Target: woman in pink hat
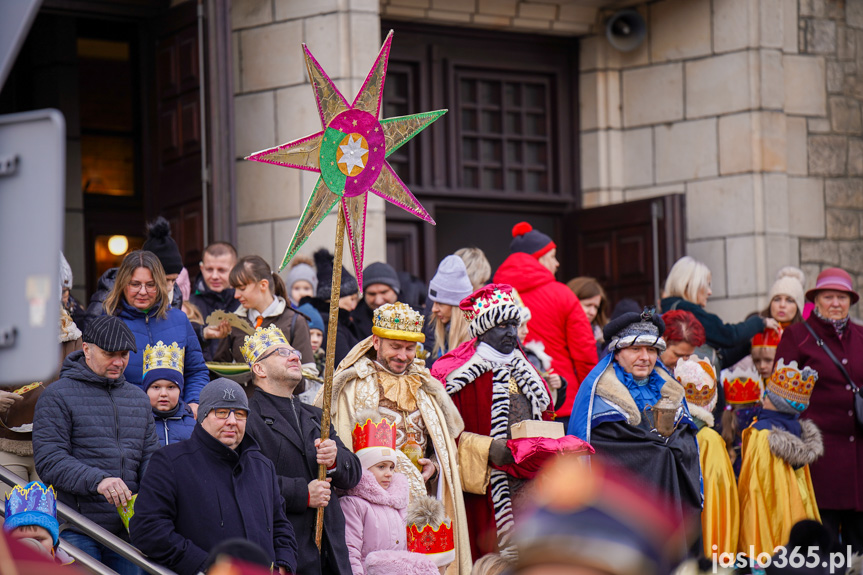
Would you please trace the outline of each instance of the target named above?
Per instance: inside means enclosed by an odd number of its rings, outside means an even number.
[[[849,310],[859,299],[850,275],[840,268],[827,268],[819,274],[815,287],[806,292],[806,299],[815,304],[812,313],[804,322],[788,326],[776,351],[776,361],[796,361],[801,368],[807,366],[817,371],[819,376],[810,400],[807,415],[823,433],[824,455],[811,466],[812,481],[823,524],[837,536],[841,536],[843,545],[850,545],[857,554],[863,552],[863,426],[856,422],[853,387],[863,383],[863,328],[850,321]],[[828,348],[835,358],[831,359]]]

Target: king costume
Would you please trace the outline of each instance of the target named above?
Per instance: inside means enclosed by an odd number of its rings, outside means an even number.
[[[660,316],[647,309],[642,313],[630,312],[604,326],[604,334],[610,352],[591,372],[579,389],[569,424],[568,433],[589,442],[598,454],[614,461],[660,489],[677,505],[676,511],[683,517],[701,517],[703,498],[701,469],[696,434],[698,430],[684,397],[684,388],[658,359],[647,378],[637,381],[618,361],[618,353],[626,347],[655,347],[658,355],[667,347],[662,337],[665,326]],[[645,411],[665,398],[677,407],[674,417],[674,427],[669,436],[660,435]],[[690,526],[693,533],[700,531],[700,521]]]
[[[548,387],[517,345],[517,341],[499,344],[497,349],[483,341],[485,335],[497,327],[509,328],[513,337],[522,317],[510,285],[490,284],[479,289],[460,302],[460,309],[468,322],[471,339],[438,359],[433,366],[432,375],[442,383],[464,419],[465,429],[459,440],[458,457],[464,489],[473,556],[476,560],[486,553],[498,552],[509,561],[516,559],[515,547],[512,543],[515,503],[524,484],[531,476],[519,472],[510,455],[505,463],[499,465],[492,463],[494,446],[511,440],[511,426],[521,421],[549,419],[551,398]]]
[[[455,405],[438,382],[433,379],[422,360],[414,359],[401,374],[393,373],[378,361],[374,343],[375,338],[421,343],[425,338],[422,329],[424,317],[405,304],[397,302],[379,307],[374,313],[373,335],[356,345],[339,365],[334,377],[331,410],[332,423],[339,436],[350,437],[356,423],[357,413],[367,410],[377,410],[396,427],[397,470],[408,478],[411,502],[430,493],[443,502],[446,515],[453,519],[456,559],[447,568],[446,575],[469,574],[472,567],[465,508],[459,471],[455,438],[463,431],[463,421]],[[412,458],[430,458],[436,465],[438,472],[427,485]],[[315,405],[323,406],[323,393],[322,389],[315,400]]]
[[[825,453],[821,432],[812,421],[799,419],[800,413],[806,409],[818,378],[818,373],[808,367],[799,369],[795,360],[786,366],[780,358],[766,385],[765,404],[751,425],[743,431],[743,460],[739,480],[741,519],[739,551],[755,556],[764,552],[772,554],[775,547],[787,543],[793,525],[804,518],[821,521],[810,472],[809,465]]]

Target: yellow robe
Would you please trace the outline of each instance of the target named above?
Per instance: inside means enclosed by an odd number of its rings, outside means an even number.
[[[754,546],[754,556],[763,553],[773,554],[774,548],[787,543],[791,529],[796,522],[805,519],[821,520],[816,501],[808,464],[795,470],[771,451],[768,439],[771,432],[750,427],[742,432],[742,464],[738,487],[741,507],[740,538],[738,548],[740,552],[750,554],[750,546]]]
[[[740,524],[740,506],[735,475],[722,437],[711,427],[705,426],[697,434],[704,489],[704,505],[702,513],[702,528],[704,552],[706,558],[711,558],[714,554],[728,553],[732,554],[736,553]]]
[[[462,486],[459,473],[455,439],[463,429],[461,417],[441,384],[432,377],[422,360],[415,360],[408,368],[406,374],[420,374],[424,383],[416,392],[416,402],[437,455],[440,468],[439,481],[443,482],[442,502],[448,517],[453,521],[456,558],[446,569],[445,575],[470,575],[472,564]],[[370,356],[373,352],[371,336],[356,345],[339,365],[334,376],[331,409],[332,424],[338,436],[350,446],[355,414],[366,409],[377,409],[380,399],[380,391],[377,378],[377,371]],[[395,469],[407,476],[412,500],[415,496],[426,495],[425,483],[417,469],[403,453],[397,451],[398,459]],[[315,399],[315,405],[321,408],[323,401],[322,388]]]

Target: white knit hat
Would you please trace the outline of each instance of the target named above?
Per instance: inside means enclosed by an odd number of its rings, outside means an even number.
[[[473,293],[473,287],[470,281],[464,261],[456,255],[449,255],[442,260],[436,273],[429,284],[429,298],[435,302],[459,307],[461,300]]]
[[[803,285],[805,281],[805,276],[802,270],[793,266],[787,266],[780,269],[777,273],[777,277],[768,294],[769,302],[771,302],[776,295],[787,295],[793,298],[797,306],[798,312],[802,314],[805,302]]]

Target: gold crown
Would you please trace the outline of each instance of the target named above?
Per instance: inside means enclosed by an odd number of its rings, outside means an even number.
[[[674,374],[677,380],[684,385],[686,402],[702,407],[709,406],[716,396],[717,390],[715,372],[710,362],[706,359],[693,355],[691,359],[678,361]]]
[[[798,368],[797,361],[792,361],[787,365],[783,364],[783,359],[779,358],[775,368],[767,383],[768,390],[789,401],[807,405],[818,378],[818,372],[808,367]]]
[[[143,373],[145,376],[149,370],[156,369],[169,369],[177,371],[182,374],[184,371],[184,349],[174,342],[169,345],[165,345],[162,341],[158,341],[155,345],[146,345],[143,356]]]
[[[415,342],[425,342],[425,337],[423,330],[424,317],[406,304],[399,302],[379,306],[374,312],[374,324],[372,330],[373,334],[383,338]]]
[[[245,361],[251,366],[271,347],[279,345],[289,345],[289,344],[282,331],[274,324],[264,328],[257,329],[252,335],[245,336],[244,343],[241,348],[241,352]]]

